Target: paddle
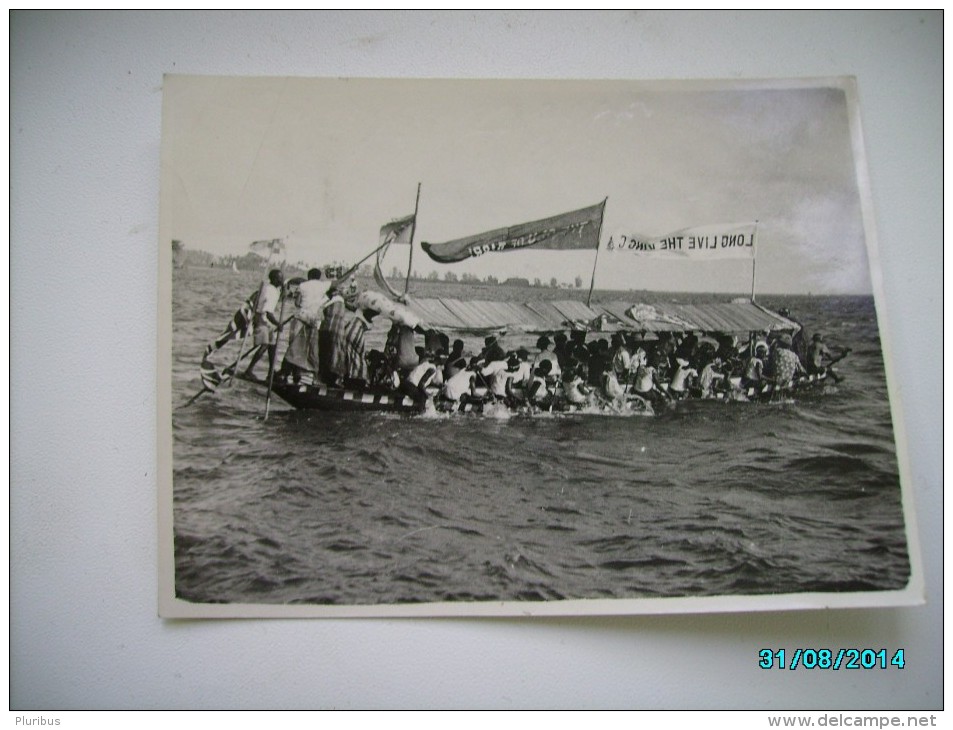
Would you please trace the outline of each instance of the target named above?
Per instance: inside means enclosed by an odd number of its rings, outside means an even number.
[[[246,343],[252,328],[249,322],[246,326],[240,347],[238,356],[234,364],[230,375],[223,383],[227,382],[229,388],[234,379],[233,376],[238,363],[241,361],[244,356]],[[223,372],[228,373],[227,369]]]
[[[851,348],[845,348],[841,354],[830,361],[825,368],[826,373],[837,383],[841,382],[843,378],[835,373],[832,368],[837,363],[844,359],[851,352]]]
[[[186,403],[182,405],[175,408],[175,410],[183,409],[193,404],[199,397],[208,392],[208,393],[215,392],[211,390],[203,387],[203,389],[190,398]]]

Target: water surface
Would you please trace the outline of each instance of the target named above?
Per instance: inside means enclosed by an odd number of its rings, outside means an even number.
[[[173,412],[173,494],[177,596],[195,602],[351,604],[697,596],[902,589],[909,574],[894,441],[873,301],[866,297],[765,297],[761,303],[773,308],[785,306],[812,331],[824,331],[829,342],[854,348],[840,369],[846,379],[813,398],[783,405],[696,403],[658,417],[543,414],[535,417],[409,416],[299,412],[273,400],[269,419],[263,421],[264,391],[242,382]],[[256,284],[255,275],[211,269],[175,270],[173,290],[173,408],[201,389],[197,370],[202,351]],[[449,285],[446,296],[488,298],[486,289]],[[682,295],[681,301],[705,301],[705,296]],[[507,347],[535,339],[507,338]]]

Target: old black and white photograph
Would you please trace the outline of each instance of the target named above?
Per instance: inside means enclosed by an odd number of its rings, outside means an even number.
[[[160,611],[163,616],[568,615],[912,605],[924,600],[900,441],[894,425],[887,339],[878,315],[880,275],[857,94],[852,78],[722,81],[427,80],[169,75],[163,82],[160,214],[160,331],[168,335],[159,365],[167,401],[160,429]]]

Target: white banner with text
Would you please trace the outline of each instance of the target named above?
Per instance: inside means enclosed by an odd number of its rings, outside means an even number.
[[[632,253],[641,255],[683,257],[695,259],[754,258],[757,223],[743,223],[741,224],[714,224],[687,228],[659,236],[643,236],[635,234],[616,233],[610,236],[605,246],[606,250]]]

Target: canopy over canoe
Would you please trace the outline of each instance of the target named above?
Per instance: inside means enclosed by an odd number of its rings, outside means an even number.
[[[410,298],[406,306],[430,327],[440,330],[479,333],[502,330],[532,333],[540,333],[563,329],[588,329],[600,331],[625,330],[652,332],[676,332],[699,331],[738,334],[761,331],[797,331],[799,324],[749,301],[701,304],[660,303],[651,305],[620,301],[588,305],[575,300],[512,302],[442,298]]]
[[[690,330],[739,334],[756,331],[777,330],[798,331],[800,325],[751,301],[735,301],[723,303],[691,304],[670,303],[654,305],[639,304],[628,307],[624,311],[626,324],[633,322],[636,328],[654,332],[665,331],[685,331]]]

